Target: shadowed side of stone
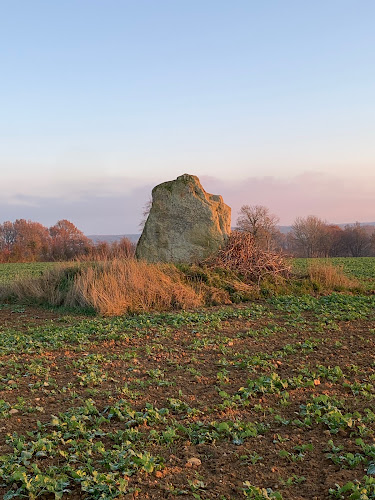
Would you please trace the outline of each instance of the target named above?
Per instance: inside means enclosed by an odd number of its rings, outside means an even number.
[[[231,231],[231,208],[224,203],[221,195],[213,195],[205,192],[197,176],[185,174],[172,181],[163,183],[155,187],[152,192],[152,206],[136,249],[136,257],[151,262],[195,262],[206,258],[223,246]]]

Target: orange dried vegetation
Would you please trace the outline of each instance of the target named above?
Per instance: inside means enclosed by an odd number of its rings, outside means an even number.
[[[217,255],[205,262],[212,268],[222,268],[239,273],[243,276],[245,281],[255,283],[266,277],[288,276],[291,270],[291,266],[280,253],[265,250],[259,247],[250,233],[233,231],[230,236],[225,247],[220,250]]]
[[[193,308],[203,304],[203,297],[196,292],[184,281],[182,276],[177,269],[167,265],[151,264],[133,259],[121,260],[114,260],[101,263],[91,266],[84,267],[75,277],[74,284],[67,294],[66,305],[77,306],[90,306],[103,315],[117,315],[127,313],[134,313],[161,310]]]

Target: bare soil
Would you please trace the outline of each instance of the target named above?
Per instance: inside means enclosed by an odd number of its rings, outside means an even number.
[[[163,333],[158,326],[151,326],[146,332],[116,340],[95,341],[81,349],[69,345],[62,349],[31,353],[10,353],[0,357],[0,398],[13,406],[22,399],[25,405],[39,410],[20,411],[0,420],[0,455],[9,452],[6,436],[13,433],[24,434],[37,428],[37,422],[48,423],[51,418],[91,397],[98,408],[104,408],[120,397],[127,398],[135,409],[143,409],[148,402],[158,408],[168,406],[168,398],[178,398],[202,412],[189,421],[227,421],[262,422],[268,426],[267,432],[236,443],[227,438],[195,445],[188,440],[179,440],[169,445],[154,445],[148,448],[153,454],[164,458],[164,467],[158,472],[135,474],[129,478],[129,485],[134,491],[118,498],[165,499],[176,498],[229,499],[244,498],[244,483],[280,492],[284,499],[329,499],[329,489],[355,479],[361,480],[365,473],[363,463],[351,468],[335,465],[327,456],[327,443],[331,439],[347,451],[356,451],[355,436],[349,429],[341,429],[333,435],[323,423],[300,427],[287,422],[301,417],[301,407],[313,396],[325,394],[343,400],[347,411],[357,411],[364,415],[366,407],[374,409],[374,395],[354,394],[349,385],[367,383],[375,373],[375,322],[373,318],[350,321],[336,321],[334,329],[322,327],[317,316],[309,312],[303,314],[304,323],[293,322],[293,314],[277,311],[266,304],[266,309],[273,314],[252,318],[232,318],[221,322],[219,326],[196,329],[192,325],[179,328],[167,326]],[[317,365],[340,367],[345,376],[336,382],[322,376],[315,380],[313,386],[288,387],[289,398],[283,402],[281,394],[258,394],[249,398],[249,404],[224,408],[222,390],[232,397],[252,379],[275,372],[283,379],[289,379],[307,369],[313,372]],[[61,324],[65,326],[77,324],[85,317],[60,315],[57,311],[25,307],[22,312],[9,308],[0,310],[0,331],[14,329],[25,335],[35,328]],[[108,376],[99,383],[81,384],[79,368],[73,363],[92,354],[104,354],[106,359],[98,368]],[[280,450],[296,454],[295,447],[311,443],[314,450],[306,452],[301,460],[281,457]],[[297,347],[288,354],[284,346],[302,344],[306,341],[314,342],[312,349]],[[28,371],[33,361],[48,369],[47,374]],[[260,355],[268,363],[261,367],[245,361]],[[77,489],[62,498],[85,498],[84,494]],[[200,458],[201,465],[188,467],[187,463],[190,457]],[[120,389],[126,385],[132,392],[122,396]],[[368,443],[375,443],[371,433],[363,439]],[[275,420],[275,414],[281,415],[284,423]],[[121,422],[113,422],[113,428],[121,428]],[[130,352],[135,354],[124,360],[123,355]],[[1,496],[8,491],[8,487],[0,489]],[[375,428],[373,422],[367,426],[373,432]],[[264,328],[276,330],[268,334]],[[260,334],[247,335],[250,330]],[[15,370],[11,362],[20,365]],[[44,494],[41,498],[55,498]]]

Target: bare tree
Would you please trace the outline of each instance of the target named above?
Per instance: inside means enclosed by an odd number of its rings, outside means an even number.
[[[62,260],[71,259],[79,255],[82,255],[86,253],[90,250],[91,244],[90,240],[71,222],[65,219],[59,221],[53,226],[49,228],[49,230],[52,240],[52,257],[56,260]]]
[[[328,226],[325,221],[313,215],[310,215],[305,218],[299,217],[296,218],[292,226],[292,235],[296,245],[300,252],[300,254],[306,257],[319,257],[326,256],[325,242],[328,230],[327,231]]]
[[[40,224],[29,220],[22,219],[18,219],[14,222],[7,221],[0,225],[0,249],[1,255],[0,257],[2,261],[27,261],[42,260],[47,258],[49,249],[50,239],[47,228]]]
[[[336,257],[344,255],[345,249],[344,251],[343,236],[344,231],[337,225],[330,224],[326,226],[322,250],[325,256],[330,257]]]
[[[0,262],[10,262],[56,260],[64,260],[91,255],[111,257],[128,258],[134,254],[134,246],[128,239],[123,239],[119,242],[115,242],[111,246],[106,243],[101,243],[95,248],[92,243],[74,224],[67,220],[61,220],[48,229],[40,223],[18,218],[15,222],[6,221],[0,225]]]
[[[17,219],[14,223],[14,227],[18,236],[13,248],[13,253],[14,259],[18,261],[25,260],[27,261],[40,260],[47,258],[50,245],[50,238],[48,229],[38,222],[22,219]]]
[[[375,256],[375,231],[373,232],[372,233],[370,239],[370,254],[371,256]]]
[[[17,239],[17,232],[14,225],[11,221],[5,221],[0,227],[0,249],[10,252]]]
[[[152,205],[152,197],[149,197],[148,201],[147,201],[143,207],[142,212],[142,218],[139,224],[139,228],[142,232],[143,230],[149,215]]]
[[[275,215],[270,213],[269,209],[267,207],[260,205],[243,205],[239,212],[239,216],[237,220],[237,230],[249,233],[253,236],[254,240],[258,246],[269,249],[272,245],[272,241],[277,233],[277,225],[280,219]]]
[[[365,226],[363,226],[357,221],[354,225],[346,225],[344,231],[343,240],[348,254],[354,257],[359,257],[363,256],[370,255],[371,245],[371,235]]]

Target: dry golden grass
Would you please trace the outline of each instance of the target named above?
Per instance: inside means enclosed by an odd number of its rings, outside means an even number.
[[[187,284],[183,282],[183,276],[173,266],[151,264],[133,259],[125,260],[112,260],[83,268],[75,277],[74,285],[67,294],[66,305],[73,306],[88,306],[92,307],[103,315],[117,315],[125,313],[136,313],[156,310],[185,309],[199,306],[203,304],[203,298]]]
[[[5,300],[9,298],[15,298],[22,302],[27,302],[47,303],[54,306],[64,305],[67,284],[72,277],[79,267],[77,264],[68,263],[56,265],[54,268],[44,271],[42,275],[38,277],[23,277],[16,280],[7,285],[3,285],[0,289],[0,300]]]
[[[342,267],[333,265],[329,263],[319,262],[312,262],[308,268],[308,274],[311,281],[331,290],[344,290],[359,289],[361,286],[358,280],[348,277],[344,272]]]
[[[60,266],[44,273],[40,277],[24,279],[14,282],[0,292],[0,298],[6,298],[13,297],[22,302],[31,302],[44,303],[56,306],[81,307],[92,308],[103,315],[118,315],[126,313],[134,313],[175,309],[187,309],[202,305],[204,301],[203,295],[193,289],[186,281],[182,274],[174,266],[151,264],[133,259],[120,260],[115,259],[102,262],[72,263]]]
[[[23,278],[0,288],[0,301],[9,299],[24,303],[35,303],[61,306],[91,308],[104,316],[178,309],[189,309],[205,305],[218,305],[254,299],[260,296],[259,286],[243,282],[234,275],[218,273],[208,268],[198,268],[194,266],[183,271],[170,264],[153,264],[129,258],[100,261],[65,263],[44,272],[41,276],[32,278]],[[313,262],[308,269],[309,281],[316,291],[361,291],[361,286],[358,281],[345,275],[342,269],[329,263]],[[281,288],[274,279],[270,290],[274,293],[288,293],[288,282]]]

